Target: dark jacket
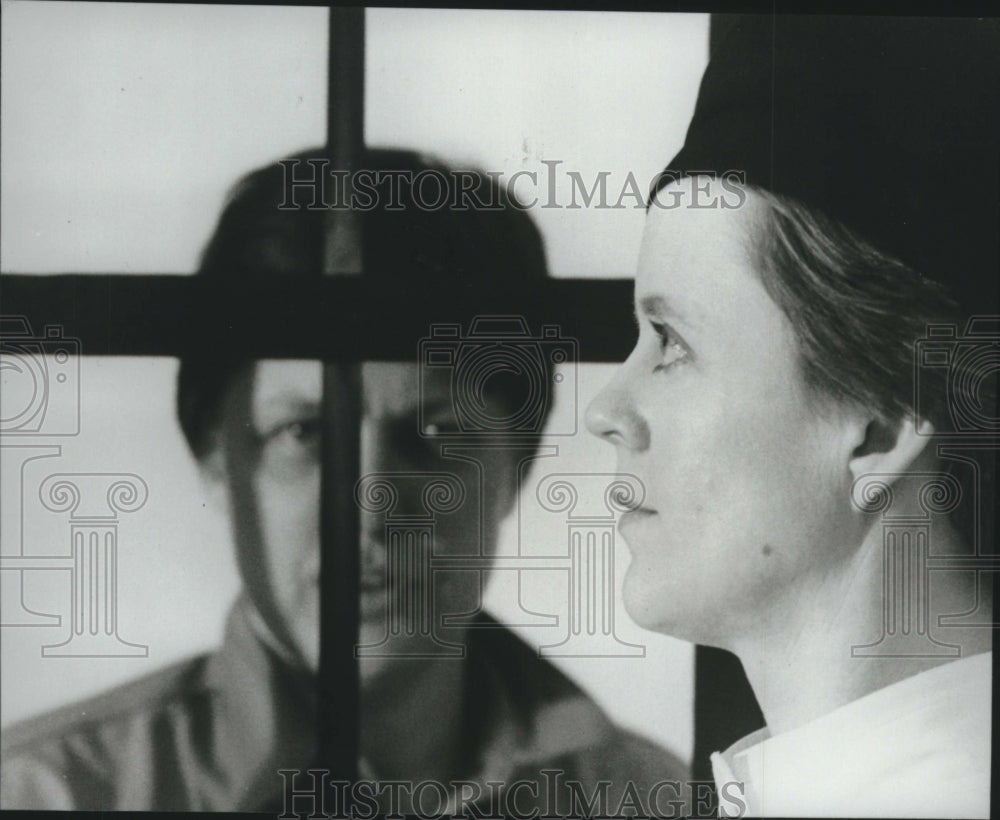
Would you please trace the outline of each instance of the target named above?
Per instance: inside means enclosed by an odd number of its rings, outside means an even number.
[[[4,808],[114,810],[259,810],[280,807],[286,784],[278,769],[300,770],[295,787],[301,789],[315,751],[315,678],[294,669],[267,646],[252,626],[247,603],[242,599],[230,614],[225,640],[216,652],[177,664],[97,697],[24,722],[4,733],[0,764],[0,804]],[[504,800],[503,789],[519,782],[515,811],[582,814],[579,803],[603,794],[613,814],[630,788],[643,800],[654,782],[685,779],[685,768],[664,749],[614,726],[596,704],[556,668],[541,659],[511,631],[491,622],[492,628],[470,630],[466,694],[463,705],[470,780],[482,785],[482,805]],[[663,807],[675,796],[670,786],[658,796]],[[505,786],[487,788],[490,780]]]

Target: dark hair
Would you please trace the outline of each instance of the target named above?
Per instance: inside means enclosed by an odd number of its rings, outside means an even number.
[[[766,218],[755,234],[753,246],[755,262],[769,295],[788,317],[797,336],[805,382],[819,394],[874,409],[886,420],[897,419],[914,409],[913,375],[914,343],[926,334],[928,325],[959,322],[958,306],[943,287],[875,248],[851,230],[809,206],[762,189],[752,189],[766,204]],[[941,389],[934,391],[931,404],[922,403],[921,412],[941,431],[947,424],[947,397]]]
[[[881,251],[842,224],[793,199],[754,187],[753,192],[765,202],[765,216],[752,235],[752,255],[767,292],[788,318],[796,335],[804,380],[817,399],[818,412],[829,398],[873,410],[887,423],[913,415],[932,422],[936,434],[955,433],[955,403],[973,402],[995,419],[996,397],[989,385],[955,369],[977,366],[974,358],[956,357],[952,367],[921,369],[918,395],[915,374],[919,365],[916,346],[932,326],[952,325],[958,337],[964,332],[966,317],[945,287]],[[975,542],[969,505],[960,506],[952,517],[969,544]],[[968,476],[956,476],[963,484],[963,498],[984,490],[968,482]],[[993,461],[989,460],[983,476],[987,493],[993,481]],[[980,389],[978,396],[966,391]]]
[[[364,212],[362,242],[367,277],[412,289],[414,282],[459,285],[473,277],[487,282],[536,281],[547,276],[543,240],[532,220],[495,180],[475,171],[456,171],[431,158],[406,150],[368,149],[361,164],[373,183],[372,208]],[[324,150],[317,147],[251,172],[233,186],[213,234],[203,252],[197,276],[236,288],[241,281],[312,277],[322,275],[326,207],[311,207],[316,192],[305,186],[288,188],[286,174],[293,174],[295,179],[309,178],[314,171],[309,161],[324,161]],[[237,351],[196,347],[182,356],[177,384],[177,409],[180,425],[193,454],[200,459],[211,450],[211,432],[217,424],[220,400],[232,375],[250,360]],[[337,200],[331,177],[327,177],[329,203]]]

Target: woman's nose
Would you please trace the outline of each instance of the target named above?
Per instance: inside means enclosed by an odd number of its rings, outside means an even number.
[[[588,405],[585,416],[585,423],[590,432],[616,446],[634,450],[644,449],[648,441],[648,433],[646,425],[636,408],[626,382],[627,376],[624,364],[616,373],[614,377]]]

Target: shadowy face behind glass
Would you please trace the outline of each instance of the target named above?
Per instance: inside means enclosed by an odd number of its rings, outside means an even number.
[[[451,385],[447,374],[430,374],[418,390],[418,366],[410,363],[365,363],[362,367],[363,397],[361,477],[385,472],[396,497],[388,508],[368,504],[361,507],[360,645],[382,644],[380,656],[361,659],[363,680],[392,664],[397,640],[388,635],[389,603],[401,585],[416,589],[431,603],[431,618],[473,611],[479,606],[480,574],[447,570],[424,576],[416,566],[390,563],[386,546],[386,522],[432,517],[435,523],[433,555],[493,555],[499,524],[510,509],[517,485],[514,455],[500,448],[475,453],[477,463],[441,454],[451,417]],[[320,591],[320,483],[322,366],[314,361],[258,361],[233,378],[223,403],[219,478],[225,485],[240,570],[250,595],[274,635],[312,670],[318,667]],[[462,502],[445,510],[428,509],[427,484],[441,473],[462,491]],[[437,438],[419,434],[421,400],[424,423],[439,432]]]

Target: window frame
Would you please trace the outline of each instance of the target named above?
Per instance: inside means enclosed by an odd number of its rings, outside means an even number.
[[[278,305],[270,292],[250,287],[240,293],[223,292],[191,276],[171,274],[2,274],[4,314],[26,316],[31,327],[42,327],[58,316],[66,334],[79,340],[81,355],[118,356],[179,356],[190,347],[193,327],[226,326],[253,358],[320,358],[324,361],[321,547],[321,589],[321,616],[319,765],[335,780],[356,781],[359,742],[358,671],[354,650],[358,626],[358,513],[352,492],[360,471],[360,362],[366,360],[412,360],[413,342],[437,317],[474,316],[482,304],[493,305],[495,314],[522,314],[531,327],[554,323],[579,343],[580,362],[622,362],[630,351],[635,335],[631,301],[632,281],[627,279],[555,279],[527,288],[511,285],[501,290],[476,284],[461,293],[432,289],[425,300],[428,310],[415,316],[412,297],[370,291],[365,282],[360,213],[333,208],[328,212],[324,277],[296,280]],[[695,655],[695,678],[693,779],[712,782],[708,754],[763,724],[763,718],[739,664],[730,654],[698,646]],[[329,7],[327,153],[333,168],[356,169],[363,149],[365,8]],[[261,326],[281,328],[281,333],[259,334]],[[733,715],[746,716],[734,729]]]

